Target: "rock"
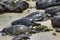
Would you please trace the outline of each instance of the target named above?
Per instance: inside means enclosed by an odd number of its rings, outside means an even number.
[[[15,3],[14,4],[14,0],[3,0],[5,1],[2,0],[0,3],[1,6],[0,9],[4,12],[22,12],[29,7],[29,4],[25,1],[18,1]],[[2,8],[3,8],[3,9],[2,10]],[[4,8],[4,11],[3,10]]]
[[[12,11],[13,10],[14,0],[2,0],[2,2],[0,3],[2,7],[6,8],[5,9],[4,11]]]
[[[16,3],[16,7],[15,11],[18,12],[22,12],[29,7],[29,4],[25,1],[17,1]]]
[[[56,36],[56,33],[53,33],[54,36]]]
[[[56,30],[56,32],[60,32],[60,28],[56,28],[55,32]]]
[[[0,12],[4,11],[5,10],[0,4]]]
[[[49,7],[57,6],[60,5],[60,0],[38,0],[40,1],[36,2],[36,8],[39,9],[45,9]]]
[[[56,15],[57,12],[60,12],[60,6],[56,6],[52,7],[45,9],[45,12],[51,15],[52,16]]]
[[[53,18],[51,19],[53,28],[60,28],[60,15],[58,16],[51,17]]]

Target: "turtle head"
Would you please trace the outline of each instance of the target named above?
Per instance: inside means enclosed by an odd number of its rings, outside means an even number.
[[[2,33],[2,36],[6,36],[7,35],[6,30],[8,29],[4,28],[1,32],[0,30],[0,33]]]

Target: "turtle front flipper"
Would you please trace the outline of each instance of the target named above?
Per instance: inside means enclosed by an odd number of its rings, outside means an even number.
[[[9,29],[5,28],[1,31],[0,32],[1,34],[2,32],[2,36],[6,36],[6,35],[10,34],[7,30]]]
[[[30,39],[29,37],[30,35],[21,34],[23,35],[19,35],[13,38],[12,40],[29,40]]]

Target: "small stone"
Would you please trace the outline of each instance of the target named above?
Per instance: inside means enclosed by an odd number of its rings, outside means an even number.
[[[54,36],[56,36],[56,33],[53,33]]]
[[[60,28],[56,28],[55,32],[56,30],[56,32],[60,32]]]

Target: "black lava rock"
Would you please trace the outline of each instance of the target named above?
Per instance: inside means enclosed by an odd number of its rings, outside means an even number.
[[[51,17],[53,18],[51,19],[53,28],[60,28],[60,15],[58,16]]]
[[[44,11],[52,16],[56,15],[57,14],[55,13],[60,14],[56,12],[60,12],[60,6],[55,6],[53,7],[52,7],[45,9],[46,10]]]
[[[3,9],[4,7],[4,11],[2,12],[7,11],[12,11],[13,10],[14,0],[2,0],[0,4],[2,7]]]
[[[16,10],[15,8],[16,12],[22,12],[29,7],[29,4],[25,1],[20,1],[16,2]]]
[[[25,1],[18,1],[15,3],[14,4],[14,0],[2,0],[0,3],[0,11],[7,12],[17,12],[18,13],[19,12],[20,13],[27,9],[29,6],[29,4]]]
[[[60,5],[60,0],[38,0],[40,1],[36,2],[36,8],[39,9],[45,9],[49,7],[57,6]]]
[[[60,28],[56,28],[55,32],[56,30],[56,32],[60,32]]]

